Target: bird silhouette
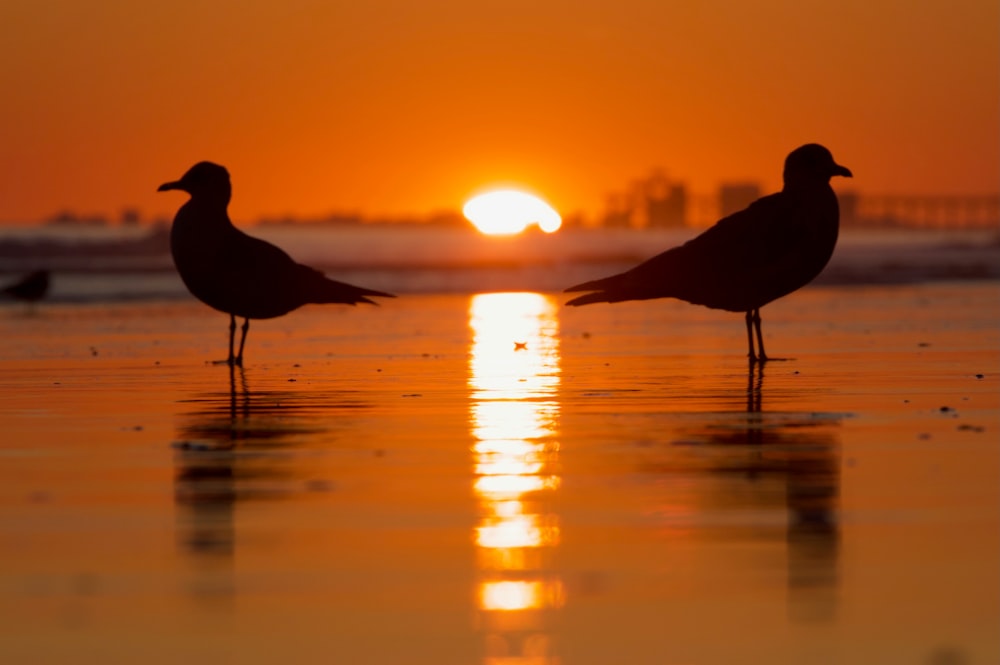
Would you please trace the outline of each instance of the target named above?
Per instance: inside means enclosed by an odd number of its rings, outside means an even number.
[[[820,273],[831,257],[837,241],[839,226],[839,209],[836,196],[829,183],[832,176],[852,177],[851,171],[835,162],[829,150],[819,144],[806,144],[792,151],[785,160],[782,191],[758,199],[745,209],[724,218],[700,235],[680,246],[668,250],[623,273],[569,287],[566,292],[591,291],[566,303],[577,306],[600,302],[615,302],[671,297],[712,308],[745,313],[750,363],[767,361],[761,331],[761,307],[806,285]],[[754,331],[757,339],[757,354],[754,349]]]
[[[23,301],[30,304],[41,300],[47,295],[50,285],[50,272],[46,270],[38,270],[28,274],[21,279],[3,288],[0,292],[13,299]]]
[[[170,246],[175,265],[187,289],[205,304],[230,315],[229,356],[226,362],[231,366],[242,366],[244,347],[250,319],[265,319],[278,317],[308,303],[376,304],[366,296],[395,297],[390,294],[328,279],[319,271],[296,262],[280,248],[242,232],[231,223],[227,210],[232,195],[229,173],[224,167],[210,162],[199,162],[189,169],[180,180],[164,183],[156,191],[179,190],[188,193],[190,198],[177,212],[171,229]],[[244,319],[238,353],[234,354],[236,316]]]

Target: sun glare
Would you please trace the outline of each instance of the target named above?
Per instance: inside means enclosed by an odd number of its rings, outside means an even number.
[[[558,473],[560,367],[558,305],[554,298],[535,293],[492,293],[474,295],[470,302],[469,323],[473,338],[469,353],[470,429],[473,442],[474,489],[480,504],[480,519],[474,534],[482,577],[479,583],[479,608],[496,614],[559,608],[565,599],[561,580],[549,570],[551,553],[560,543],[559,518],[552,505],[561,483]],[[532,620],[529,616],[513,622],[482,617],[489,630],[514,644]],[[532,663],[552,661],[532,659]],[[539,626],[533,632],[545,633]]]
[[[481,232],[488,235],[511,235],[523,232],[528,226],[535,224],[546,233],[556,232],[562,224],[560,216],[552,207],[538,197],[516,190],[504,189],[493,191],[476,196],[469,200],[463,208],[463,214]]]

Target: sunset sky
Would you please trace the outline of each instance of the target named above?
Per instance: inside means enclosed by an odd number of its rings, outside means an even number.
[[[173,215],[180,197],[155,193],[158,184],[178,178],[196,160],[214,160],[230,168],[234,184],[233,218],[241,221],[276,215],[319,216],[336,210],[375,215],[423,214],[438,209],[458,209],[469,196],[490,185],[524,186],[564,212],[600,213],[607,193],[659,166],[697,192],[710,193],[724,180],[758,180],[769,190],[780,186],[781,161],[789,150],[805,142],[823,142],[856,176],[851,186],[864,193],[995,193],[1000,187],[1000,5],[994,0],[840,0],[712,0],[692,4],[651,0],[476,1],[464,0],[166,0],[6,0],[0,7],[0,222],[32,221],[63,209],[114,216],[125,206],[137,206],[145,216]]]

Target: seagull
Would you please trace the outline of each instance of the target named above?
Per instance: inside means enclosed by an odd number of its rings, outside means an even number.
[[[21,279],[3,288],[0,292],[13,299],[30,303],[34,303],[42,299],[47,295],[50,285],[50,272],[46,270],[38,270],[28,274]]]
[[[157,191],[179,190],[190,194],[190,199],[177,211],[171,230],[170,242],[173,259],[184,284],[193,295],[209,306],[230,315],[228,365],[242,367],[244,346],[251,319],[276,318],[309,303],[376,304],[366,296],[393,297],[393,295],[328,279],[319,271],[296,262],[280,248],[242,232],[231,223],[227,209],[232,194],[229,173],[223,166],[209,162],[198,162],[178,180],[161,184]],[[233,355],[237,316],[244,319],[238,353]]]
[[[626,272],[570,287],[565,292],[591,292],[570,300],[566,305],[577,306],[600,302],[615,302],[671,297],[716,309],[745,313],[750,364],[767,361],[761,331],[760,308],[806,285],[820,273],[831,257],[838,239],[839,211],[837,198],[829,183],[832,176],[852,177],[851,170],[835,162],[829,150],[818,144],[806,144],[792,151],[784,161],[783,190],[759,199],[743,210],[724,218],[700,235],[680,246],[666,250]],[[754,330],[757,338],[757,353],[754,348]]]

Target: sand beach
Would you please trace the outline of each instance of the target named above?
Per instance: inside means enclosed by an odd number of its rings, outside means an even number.
[[[226,317],[190,300],[9,305],[0,314],[0,662],[21,664],[98,663],[606,664],[849,663],[971,665],[1000,661],[1000,285],[984,282],[810,287],[764,309],[768,353],[790,359],[748,370],[741,317],[670,301],[565,309],[565,296],[546,293],[416,294],[370,308],[307,307],[281,319],[253,323],[243,371],[209,363],[225,355]]]

